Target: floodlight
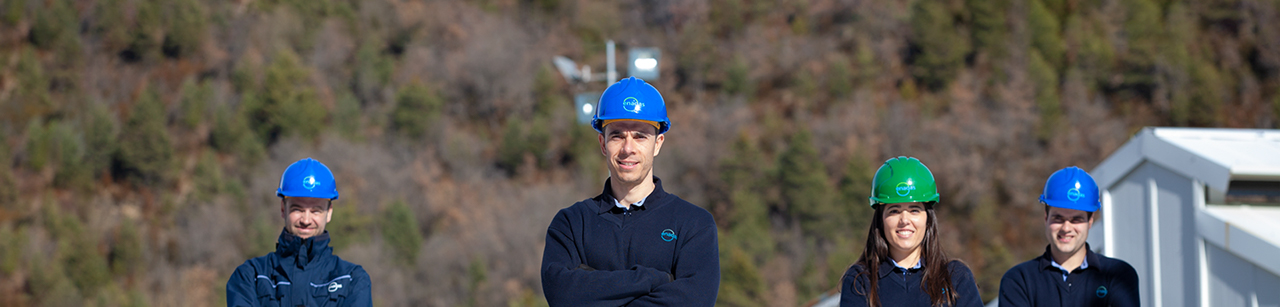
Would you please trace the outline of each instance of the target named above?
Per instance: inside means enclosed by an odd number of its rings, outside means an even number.
[[[659,79],[659,61],[661,54],[660,49],[649,47],[642,47],[638,48],[632,48],[629,50],[628,73],[632,76],[649,81],[653,81]]]
[[[574,99],[576,107],[577,119],[579,124],[590,124],[596,112],[596,105],[601,96],[601,92],[584,92],[582,93],[577,93]]]
[[[566,81],[571,83],[581,81],[583,81],[582,75],[580,74],[575,62],[563,56],[555,56],[553,59],[553,64],[566,80]]]
[[[641,70],[651,70],[657,67],[657,60],[653,58],[639,58],[634,61],[634,66]]]

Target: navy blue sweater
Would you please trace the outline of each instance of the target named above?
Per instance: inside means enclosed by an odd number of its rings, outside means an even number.
[[[226,286],[228,306],[371,306],[371,286],[369,276],[363,268],[332,255],[332,248],[327,245],[330,239],[328,232],[304,240],[285,231],[279,237],[276,251],[263,256],[250,259],[238,267],[231,276]]]
[[[890,261],[886,260],[881,263],[878,269],[878,293],[881,306],[932,306],[932,300],[922,287],[923,274],[922,269],[903,269],[893,265]],[[840,303],[840,307],[863,306],[868,306],[867,294],[868,275],[860,274],[866,270],[861,264],[855,264],[848,269],[842,278]],[[950,261],[947,266],[951,273],[952,285],[959,291],[955,306],[978,307],[983,305],[971,271],[966,265],[959,261]]]
[[[1047,246],[1043,255],[1015,266],[1005,273],[1002,278],[999,291],[999,305],[1005,306],[1140,306],[1138,276],[1134,268],[1126,262],[1096,254],[1086,245],[1088,267],[1074,269],[1064,282],[1062,271],[1051,264],[1052,258]]]
[[[660,180],[654,176],[655,189],[645,199],[642,206],[635,206],[630,210],[622,210],[615,206],[610,183],[606,181],[603,193],[558,211],[548,228],[541,272],[544,295],[551,306],[711,306],[715,303],[719,287],[720,271],[716,226],[709,212],[664,191]]]

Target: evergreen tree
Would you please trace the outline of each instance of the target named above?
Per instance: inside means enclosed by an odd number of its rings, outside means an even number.
[[[767,290],[766,284],[757,267],[753,262],[751,255],[738,248],[733,248],[726,253],[722,253],[721,268],[722,275],[719,294],[716,304],[726,306],[768,306],[765,297]]]
[[[261,140],[271,145],[284,136],[296,135],[312,139],[316,138],[324,127],[329,111],[319,103],[315,90],[310,81],[310,73],[297,56],[286,48],[276,53],[275,58],[267,68],[266,75],[261,90],[256,93],[247,93],[243,99],[251,125]]]
[[[53,160],[56,164],[54,176],[54,185],[63,188],[83,189],[88,186],[92,172],[86,167],[84,159],[87,151],[82,134],[69,123],[62,121],[58,121],[50,123],[47,131]]]
[[[85,151],[85,164],[94,178],[109,173],[113,154],[116,150],[120,131],[117,117],[104,105],[99,103],[90,103],[84,131],[85,137],[85,147],[90,150]]]
[[[441,99],[435,92],[425,85],[414,83],[400,89],[396,97],[396,103],[391,122],[393,129],[410,138],[419,139],[426,135],[431,124],[439,119],[443,103]]]
[[[413,265],[416,261],[423,238],[419,230],[417,219],[411,208],[402,201],[395,201],[385,209],[381,228],[383,237],[387,242],[392,251],[393,258],[399,263],[405,265]]]
[[[1044,60],[1056,69],[1064,68],[1065,62],[1066,46],[1062,37],[1060,20],[1056,14],[1041,0],[1031,0],[1027,2],[1029,4],[1027,21],[1031,31],[1031,41],[1032,47],[1040,53]]]
[[[1008,0],[966,0],[965,5],[970,19],[974,48],[993,56],[1002,57],[1005,53],[1005,46],[1007,42],[1008,32],[1006,12],[1010,9]]]
[[[265,153],[264,145],[253,132],[249,126],[247,118],[243,113],[232,111],[224,106],[219,106],[214,113],[214,124],[209,137],[209,144],[220,153],[237,155],[243,161],[251,164],[260,160]]]
[[[760,165],[764,159],[755,145],[747,135],[742,134],[732,145],[730,158],[722,161],[720,167],[722,180],[726,185],[728,195],[730,212],[727,220],[730,246],[723,249],[740,248],[750,255],[755,255],[757,260],[762,261],[773,253],[774,245],[769,218],[768,204],[762,191],[766,188],[764,180],[765,172]]]
[[[165,117],[164,108],[157,93],[153,90],[147,89],[134,105],[120,137],[120,143],[114,159],[120,174],[137,184],[151,186],[159,185],[166,182],[172,166],[174,151],[164,123]]]
[[[1036,135],[1039,140],[1046,142],[1058,133],[1065,124],[1059,96],[1059,81],[1058,76],[1051,63],[1044,58],[1038,50],[1031,50],[1028,68],[1028,72],[1034,85],[1036,106],[1040,117],[1037,128]]]
[[[878,166],[874,167],[860,154],[855,154],[847,163],[839,184],[839,191],[842,201],[839,206],[844,209],[841,214],[848,217],[848,222],[844,228],[842,237],[847,237],[853,245],[861,246],[865,239],[866,230],[869,228],[871,219],[873,219],[874,210],[870,205],[871,188],[874,174]]]
[[[1152,0],[1127,0],[1122,2],[1125,6],[1128,14],[1125,19],[1124,30],[1126,41],[1127,52],[1122,59],[1124,67],[1124,86],[1137,90],[1136,94],[1145,96],[1150,94],[1150,90],[1155,84],[1156,65],[1160,51],[1165,45],[1161,7]]]
[[[938,1],[918,1],[912,7],[910,21],[912,35],[909,41],[918,54],[913,55],[911,72],[921,85],[935,91],[944,88],[955,78],[959,71],[965,64],[965,57],[971,51],[970,41],[958,33],[954,15],[946,6],[946,2]]]
[[[200,46],[204,39],[206,28],[208,23],[203,3],[195,0],[175,0],[166,2],[165,13],[166,33],[161,48],[166,56],[174,58],[186,57],[194,53]]]
[[[847,224],[848,217],[841,214],[839,207],[831,196],[831,189],[825,169],[812,143],[810,131],[803,129],[791,137],[788,147],[779,158],[779,177],[782,200],[787,211],[807,236],[818,238],[827,238],[833,235],[838,235],[838,229]]]
[[[117,230],[113,242],[110,248],[111,273],[115,275],[121,275],[128,276],[133,274],[137,269],[142,267],[144,247],[142,240],[134,221],[124,221]]]

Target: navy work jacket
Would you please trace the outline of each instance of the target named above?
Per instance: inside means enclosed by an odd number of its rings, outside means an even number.
[[[892,264],[892,260],[885,260],[880,263],[878,270],[877,291],[881,306],[933,306],[930,296],[920,287],[924,276],[922,268],[909,268],[905,269]],[[954,306],[973,307],[979,307],[983,305],[972,272],[966,265],[959,261],[953,260],[947,264],[951,276],[953,289],[948,290],[957,291],[957,297]],[[866,293],[869,287],[869,276],[865,273],[866,269],[860,264],[855,264],[848,268],[841,281],[840,307],[859,307],[868,305]]]
[[[1043,255],[1015,266],[1004,274],[1000,283],[999,296],[999,306],[1049,306],[1102,306],[1135,307],[1140,306],[1138,276],[1134,268],[1126,262],[1096,254],[1085,245],[1088,268],[1077,268],[1068,274],[1064,282],[1062,270],[1052,266],[1052,256],[1047,246]]]
[[[548,228],[542,263],[541,277],[544,294],[551,306],[713,306],[719,290],[720,270],[716,226],[709,212],[664,191],[660,180],[654,176],[655,189],[645,199],[642,205],[626,210],[616,207],[611,192],[611,184],[607,180],[603,193],[559,211]]]
[[[263,256],[250,259],[235,269],[226,286],[228,306],[371,306],[370,277],[361,266],[343,260],[332,254],[332,248],[328,246],[330,239],[328,232],[305,240],[284,230],[278,239],[276,251]]]

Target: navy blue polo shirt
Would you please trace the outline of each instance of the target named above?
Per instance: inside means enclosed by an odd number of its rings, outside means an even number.
[[[611,182],[606,180],[604,191],[596,197],[584,200],[559,211],[548,227],[541,273],[544,294],[550,306],[714,306],[719,287],[720,271],[716,224],[709,212],[664,191],[661,180],[654,176],[655,189],[641,203],[635,204],[629,209],[619,208],[611,194]]]
[[[923,268],[919,263],[910,269],[897,265],[891,260],[885,260],[880,263],[878,270],[878,293],[881,306],[932,306],[932,300],[922,287],[923,275]],[[840,307],[868,306],[866,293],[869,281],[868,276],[862,273],[867,270],[860,264],[855,264],[848,269],[841,280]],[[953,286],[958,293],[956,306],[977,307],[983,305],[971,271],[965,264],[959,261],[951,261],[947,265],[950,271]]]
[[[999,304],[1003,306],[1139,306],[1140,302],[1138,276],[1132,266],[1122,260],[1110,258],[1094,253],[1086,243],[1086,258],[1084,263],[1089,263],[1066,273],[1054,262],[1048,247],[1043,255],[1015,266],[1004,274],[1000,283]]]

